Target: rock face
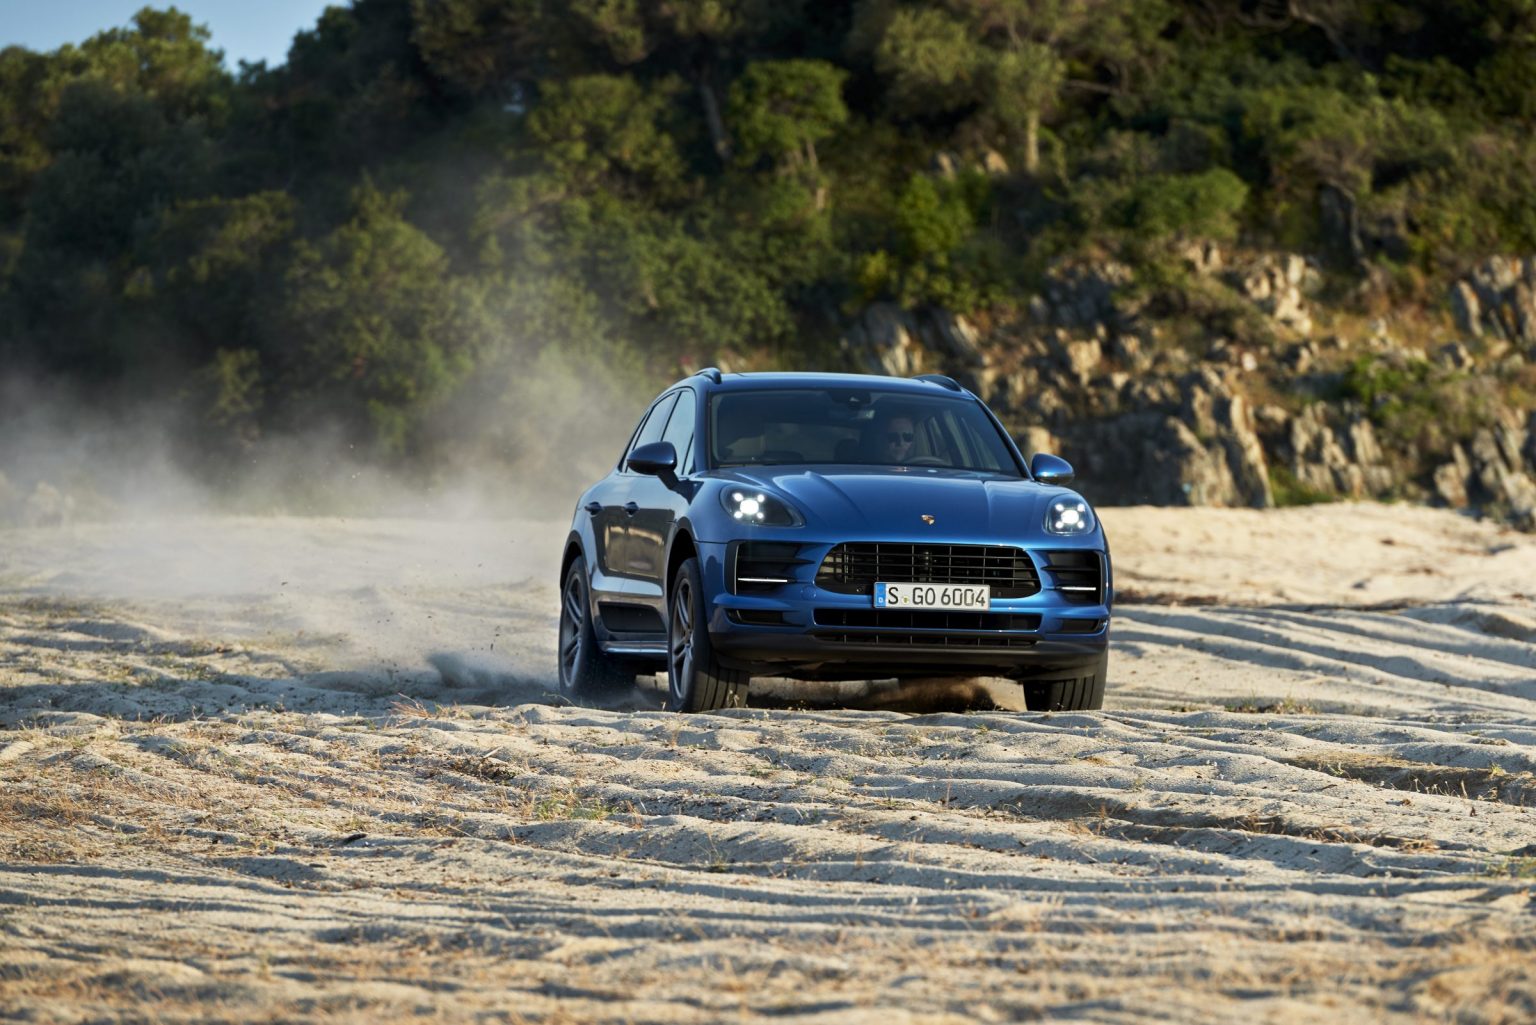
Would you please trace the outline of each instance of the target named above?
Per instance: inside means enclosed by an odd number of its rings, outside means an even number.
[[[1278,256],[1264,256],[1228,273],[1227,280],[1262,311],[1280,324],[1300,334],[1311,334],[1313,322],[1304,297],[1304,290],[1310,287],[1309,282],[1317,276],[1310,270],[1304,257],[1296,254],[1286,254]]]
[[[1083,489],[1096,501],[1111,504],[1200,505],[1265,507],[1273,504],[1262,452],[1253,434],[1238,432],[1204,440],[1177,416],[1148,412],[1134,413],[1070,428],[1061,435],[1061,453],[1078,468]]]
[[[1519,374],[1524,352],[1536,357],[1536,260],[1490,259],[1452,289],[1451,306],[1466,337],[1411,350],[1393,339],[1389,320],[1378,318],[1361,338],[1315,337],[1307,298],[1316,288],[1316,271],[1300,255],[1227,253],[1213,243],[1192,243],[1180,254],[1191,270],[1251,304],[1278,328],[1273,334],[1199,340],[1166,338],[1146,299],[1130,298],[1131,269],[1113,261],[1070,260],[1050,270],[1040,294],[1028,300],[1026,315],[990,323],[985,334],[964,318],[933,308],[911,313],[881,302],[866,308],[842,341],[849,364],[857,370],[903,376],[935,371],[950,374],[981,396],[1017,431],[1026,456],[1049,450],[1075,464],[1083,492],[1098,503],[1260,507],[1317,499],[1419,498],[1490,514],[1527,530],[1536,530],[1536,413],[1507,411],[1474,430],[1438,423],[1416,437],[1377,434],[1383,405],[1397,397],[1378,394],[1369,410],[1343,388],[1355,345],[1370,360],[1400,375],[1428,365],[1442,382],[1497,396],[1499,375]],[[1274,396],[1255,409],[1249,395]]]
[[[1508,421],[1478,430],[1467,448],[1457,444],[1452,460],[1435,469],[1434,477],[1437,494],[1452,507],[1464,507],[1470,504],[1488,505],[1514,525],[1523,530],[1536,530],[1536,483],[1528,469],[1536,462],[1532,448],[1532,432],[1536,430],[1536,414],[1532,414],[1526,424]]]
[[[1450,298],[1452,313],[1461,332],[1474,338],[1490,337],[1517,347],[1529,357],[1536,357],[1536,255],[1524,259],[1496,256],[1489,259],[1452,287]]]
[[[912,314],[891,303],[874,303],[865,308],[857,321],[845,334],[841,346],[847,360],[859,372],[897,376],[910,376],[927,371],[927,353],[918,341],[915,320]]]
[[[1385,459],[1370,422],[1358,406],[1331,407],[1320,403],[1307,406],[1301,413],[1285,421],[1285,431],[1274,439],[1271,446],[1280,465],[1285,465],[1299,486],[1318,496],[1356,499],[1386,496],[1394,490],[1396,475]]]
[[[1100,396],[1099,407],[1110,415],[1081,419],[1070,417],[1063,400],[1041,401],[1051,390],[1036,394],[1034,408],[1053,408],[1057,424],[1049,438],[1059,446],[1054,450],[1077,467],[1084,488],[1094,500],[1116,504],[1206,505],[1263,508],[1273,504],[1267,459],[1248,402],[1234,390],[1234,380],[1212,369],[1204,368],[1169,379],[1150,381],[1115,372],[1095,379],[1094,384],[1112,393]]]
[[[841,340],[841,347],[846,359],[861,372],[899,376],[911,376],[926,372],[936,372],[941,364],[947,372],[972,371],[987,365],[977,330],[965,317],[942,310],[926,310],[919,314],[907,311],[890,303],[874,303],[867,307]]]
[[[1031,308],[1036,320],[1048,325],[1067,328],[1093,328],[1102,325],[1110,329],[1123,328],[1133,321],[1139,311],[1135,304],[1128,301],[1121,291],[1134,281],[1134,273],[1125,265],[1114,261],[1088,262],[1074,261],[1057,265],[1049,274],[1041,301]]]

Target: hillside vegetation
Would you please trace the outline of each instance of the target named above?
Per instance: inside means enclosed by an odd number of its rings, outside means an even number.
[[[1429,494],[1436,467],[1469,461],[1459,483],[1477,493],[1476,431],[1506,420],[1519,458],[1533,381],[1521,356],[1524,271],[1489,275],[1489,257],[1536,252],[1536,7],[1525,0],[1251,0],[947,0],[943,2],[740,0],[354,0],[297,34],[285,64],[227,67],[205,31],[172,7],[49,53],[0,50],[0,357],[7,368],[102,404],[155,401],[213,462],[321,424],[385,464],[470,453],[513,454],[537,439],[566,395],[628,413],[656,385],[693,366],[891,369],[890,347],[867,329],[871,311],[894,310],[897,343],[933,316],[971,341],[909,361],[970,375],[1018,426],[1047,427],[1068,440],[1086,423],[1160,406],[1127,398],[1127,380],[1164,376],[1187,406],[1189,372],[1236,366],[1242,430],[1260,435],[1262,483],[1217,498],[1259,504],[1333,494]],[[1393,475],[1308,486],[1264,428],[1337,412],[1382,434]],[[1470,313],[1450,299],[1473,273],[1491,281]],[[1306,315],[1285,317],[1274,295],[1303,290]],[[1199,410],[1172,413],[1204,444]],[[1268,260],[1281,262],[1277,285],[1253,284]],[[1225,253],[1218,268],[1191,252]]]

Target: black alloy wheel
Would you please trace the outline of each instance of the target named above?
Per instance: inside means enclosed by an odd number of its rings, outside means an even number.
[[[599,646],[592,621],[585,562],[579,555],[568,568],[563,586],[558,633],[558,678],[560,694],[573,701],[605,696],[634,683],[636,671],[633,665],[604,653]]]
[[[697,560],[689,559],[682,563],[673,579],[668,627],[668,709],[683,712],[700,712],[744,705],[749,689],[748,673],[723,667],[715,656],[708,632]]]

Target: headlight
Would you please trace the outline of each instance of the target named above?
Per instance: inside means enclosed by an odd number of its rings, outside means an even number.
[[[795,510],[783,501],[757,490],[748,488],[730,487],[721,492],[722,505],[736,522],[767,526],[798,526],[803,524],[803,520]]]
[[[1051,502],[1044,523],[1045,530],[1049,533],[1061,535],[1074,535],[1087,533],[1094,529],[1094,516],[1092,511],[1084,500],[1074,497],[1061,497]]]

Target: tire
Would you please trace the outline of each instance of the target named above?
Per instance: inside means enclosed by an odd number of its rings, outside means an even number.
[[[715,657],[709,635],[705,602],[697,560],[690,558],[682,563],[673,579],[668,624],[668,688],[667,709],[680,712],[702,712],[744,705],[749,689],[748,673],[723,667]]]
[[[562,696],[577,702],[608,696],[634,684],[637,673],[632,664],[608,655],[599,647],[595,633],[584,558],[578,555],[569,567],[562,585],[557,655],[559,691]]]
[[[1022,679],[1026,708],[1030,711],[1070,711],[1097,710],[1102,708],[1107,674],[1107,649],[1094,664],[1071,671],[1065,676],[1051,671],[1036,677]]]

